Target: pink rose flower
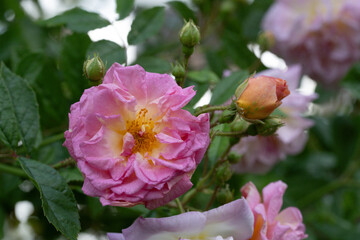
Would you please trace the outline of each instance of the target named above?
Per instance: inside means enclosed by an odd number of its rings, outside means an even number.
[[[272,33],[275,38],[275,45],[272,50],[290,64],[301,63],[304,73],[319,81],[329,85],[333,84],[342,78],[353,64],[360,59],[360,1],[355,0],[276,0],[263,19],[263,29]]]
[[[239,199],[232,202],[206,212],[189,212],[170,217],[162,218],[139,218],[128,228],[122,230],[122,233],[108,233],[109,240],[167,240],[196,240],[200,239],[209,240],[247,240],[253,235],[254,217],[250,208],[245,199]]]
[[[277,181],[269,184],[262,190],[262,199],[255,185],[251,182],[248,183],[241,188],[241,192],[248,202],[251,209],[254,215],[254,231],[251,240],[299,240],[307,238],[305,231],[305,225],[301,222],[303,221],[301,213],[296,207],[289,207],[283,210],[279,213],[283,202],[282,198],[287,187],[287,185],[281,181]]]
[[[316,97],[316,95],[303,95],[296,90],[298,86],[301,75],[301,68],[298,66],[291,66],[287,71],[275,70],[268,70],[258,73],[260,74],[285,79],[290,90],[290,95],[283,99],[282,104],[278,109],[283,112],[286,116],[283,120],[284,120],[285,125],[278,129],[275,135],[271,136],[253,136],[243,137],[240,142],[232,147],[232,149],[230,150],[243,156],[239,163],[233,165],[233,169],[237,172],[242,173],[246,172],[263,173],[269,170],[277,162],[286,158],[286,156],[296,154],[302,151],[307,141],[307,135],[306,130],[313,125],[312,121],[302,117],[303,113],[307,110],[309,105]]]
[[[181,108],[187,104],[195,94],[191,86],[182,90],[168,74],[149,73],[139,66],[123,67],[115,62],[107,72],[101,85],[85,90],[79,102],[72,105],[69,117],[69,130],[65,132],[65,144],[84,176],[84,184],[82,188],[85,194],[100,198],[101,204],[126,207],[142,204],[151,209],[163,205],[181,195],[190,189],[192,185],[190,178],[196,167],[200,162],[209,143],[209,117],[207,113],[196,117]]]

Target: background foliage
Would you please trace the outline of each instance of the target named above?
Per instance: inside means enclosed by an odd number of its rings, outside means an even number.
[[[63,168],[57,164],[70,156],[62,145],[64,132],[68,127],[68,114],[71,104],[78,101],[83,90],[91,86],[82,74],[83,61],[97,52],[109,68],[113,62],[126,63],[126,48],[108,40],[92,41],[86,32],[111,24],[108,20],[95,13],[76,7],[49,19],[44,19],[42,5],[36,0],[32,0],[40,15],[39,19],[31,17],[21,1],[1,0],[0,5],[0,138],[0,186],[0,237],[4,237],[4,232],[17,227],[19,223],[14,214],[14,205],[21,200],[29,200],[36,209],[28,221],[38,239],[58,239],[60,235],[56,228],[70,239],[75,239],[79,231],[93,233],[99,237],[106,232],[118,232],[132,223],[138,216],[151,217],[160,217],[178,214],[177,208],[163,207],[150,211],[141,206],[130,208],[102,207],[97,199],[86,196],[81,192],[82,176],[74,166]],[[357,239],[360,234],[360,173],[359,168],[360,146],[360,120],[359,116],[360,82],[360,62],[353,67],[341,83],[342,87],[333,92],[317,85],[316,92],[320,95],[310,115],[316,124],[309,132],[310,138],[304,151],[299,155],[290,157],[275,166],[268,174],[260,175],[247,174],[233,176],[229,183],[236,197],[240,197],[240,187],[248,181],[253,181],[260,189],[270,182],[281,179],[288,184],[283,206],[298,206],[302,212],[310,240],[331,239]],[[235,86],[249,74],[266,68],[247,45],[257,42],[262,17],[271,4],[273,0],[193,0],[191,7],[179,1],[171,1],[162,6],[146,7],[130,1],[116,0],[118,19],[126,18],[130,13],[135,17],[127,40],[130,45],[137,45],[137,55],[134,62],[142,65],[148,72],[171,73],[171,63],[181,59],[181,47],[178,40],[178,32],[183,24],[183,19],[193,19],[200,27],[202,39],[190,61],[190,69],[186,85],[194,85],[198,93],[186,108],[192,111],[196,103],[209,88],[212,92],[211,104],[222,104],[233,95]],[[228,143],[228,138],[217,136],[209,149],[210,164],[214,164]],[[211,196],[205,192],[192,199],[192,206],[201,206]],[[201,174],[201,166],[193,177],[193,182],[197,181]],[[223,77],[223,72],[230,69],[234,72],[230,77]],[[78,1],[70,2],[75,7]]]

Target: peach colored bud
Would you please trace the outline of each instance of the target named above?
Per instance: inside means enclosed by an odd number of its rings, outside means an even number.
[[[249,119],[263,119],[269,116],[277,107],[281,105],[281,100],[290,94],[286,81],[282,79],[266,76],[257,76],[249,79],[242,83],[238,88],[236,92],[237,102],[237,106],[240,108],[242,116]]]

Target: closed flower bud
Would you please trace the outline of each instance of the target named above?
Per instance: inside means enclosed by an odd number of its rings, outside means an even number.
[[[185,69],[183,65],[177,62],[176,63],[174,67],[173,66],[172,75],[176,78],[184,78],[185,76]]]
[[[264,124],[256,124],[256,128],[258,135],[264,136],[268,136],[272,135],[284,124],[282,120],[280,118],[272,117],[274,118],[270,117],[264,120]]]
[[[85,61],[83,67],[83,71],[85,75],[89,80],[93,82],[97,82],[100,84],[102,80],[105,73],[105,68],[104,64],[100,58],[100,57],[96,55],[92,59],[88,60]]]
[[[269,116],[277,107],[281,105],[281,100],[290,94],[286,81],[282,79],[278,78],[271,77],[265,76],[260,76],[256,77],[253,77],[247,80],[240,85],[236,91],[235,96],[236,94],[237,99],[236,103],[240,113],[244,118],[254,120],[259,119],[263,119]]]
[[[231,166],[230,163],[226,162],[225,163],[218,167],[216,173],[216,181],[218,184],[222,184],[229,180],[231,178],[232,174]]]
[[[192,48],[200,42],[200,32],[198,28],[191,19],[189,21],[185,23],[185,24],[181,30],[179,35],[180,41],[183,45],[189,48]]]
[[[225,188],[220,189],[216,197],[217,201],[221,204],[225,204],[230,202],[233,201],[233,192],[229,189],[229,185],[227,183],[225,187]]]

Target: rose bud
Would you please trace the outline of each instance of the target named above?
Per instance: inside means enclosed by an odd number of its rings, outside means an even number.
[[[195,24],[191,18],[189,21],[185,23],[185,24],[182,28],[179,34],[180,41],[182,44],[183,45],[189,48],[192,48],[200,42],[200,32],[198,28]]]
[[[96,83],[95,85],[101,84],[101,82],[105,74],[105,67],[103,62],[99,56],[97,55],[96,55],[91,59],[89,59],[84,62],[83,67],[83,71],[86,77],[87,78],[92,82]]]
[[[271,77],[265,76],[259,76],[250,78],[243,82],[237,89],[235,94],[237,99],[236,103],[240,113],[244,118],[251,119],[263,119],[269,116],[277,107],[281,105],[281,100],[290,94],[286,81],[282,79],[278,78]]]

